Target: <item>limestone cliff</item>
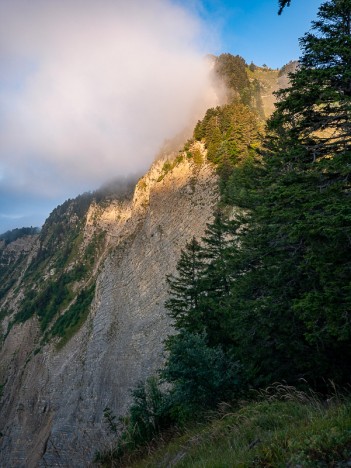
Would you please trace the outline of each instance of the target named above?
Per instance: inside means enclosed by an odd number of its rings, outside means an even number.
[[[5,311],[9,303],[14,301],[14,290],[15,286],[19,285],[22,279],[23,273],[36,250],[35,246],[37,245],[38,238],[38,234],[20,236],[12,241],[7,242],[0,239],[0,313],[0,319],[7,315],[3,312]]]
[[[211,166],[206,161],[203,147],[198,143],[196,158],[183,154],[169,160],[159,159],[144,177],[139,180],[132,196],[105,200],[101,203],[92,199],[80,220],[73,211],[69,202],[61,214],[69,229],[72,248],[67,250],[68,259],[59,255],[64,245],[58,239],[59,228],[46,227],[50,244],[42,233],[39,246],[34,243],[27,254],[28,271],[23,279],[7,294],[9,311],[4,323],[5,334],[0,354],[0,383],[3,387],[0,418],[1,432],[0,465],[10,467],[63,466],[88,466],[94,453],[106,440],[103,410],[108,405],[116,415],[125,414],[130,400],[130,389],[157,369],[163,361],[163,340],[172,328],[164,307],[166,295],[166,275],[174,271],[181,249],[192,236],[202,236],[218,198],[216,177]],[[69,284],[70,296],[51,320],[39,315],[40,309],[27,318],[21,307],[21,297],[16,299],[16,293],[24,296],[31,291],[41,291],[41,284],[50,281],[59,284],[63,277],[56,276],[58,262],[62,262],[66,280],[79,262],[86,264],[89,246],[94,246],[93,259],[83,274]],[[77,293],[91,284],[95,284],[95,294],[87,316],[80,316],[77,324],[68,336],[52,333],[56,324],[78,300]],[[42,263],[34,262],[42,254]],[[48,323],[44,332],[43,319]]]

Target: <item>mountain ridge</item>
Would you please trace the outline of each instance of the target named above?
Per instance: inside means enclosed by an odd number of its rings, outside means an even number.
[[[13,276],[17,278],[17,284],[3,283],[9,287],[0,302],[3,332],[3,341],[0,353],[0,383],[3,390],[0,415],[1,447],[1,462],[9,466],[52,466],[56,464],[86,466],[104,439],[110,440],[102,417],[106,405],[118,416],[125,415],[131,400],[130,391],[139,380],[143,380],[157,370],[163,361],[163,339],[172,332],[171,321],[164,307],[167,292],[166,275],[174,273],[180,252],[192,237],[202,238],[219,200],[218,176],[214,165],[207,160],[207,151],[203,142],[189,140],[182,151],[159,155],[149,170],[136,184],[134,190],[124,187],[118,197],[112,191],[88,193],[66,201],[51,213],[40,232],[28,246],[23,259],[15,264]],[[258,68],[266,78],[270,72],[272,84],[279,72]],[[234,95],[248,99],[247,88],[234,89]],[[241,58],[233,59],[242,67],[247,66]],[[257,108],[257,95],[251,97]]]
[[[93,454],[89,437],[97,443],[104,436],[103,409],[108,404],[119,416],[126,412],[130,399],[129,390],[139,379],[144,378],[157,368],[162,360],[162,340],[170,330],[170,321],[165,312],[163,302],[166,294],[165,275],[173,271],[180,251],[191,234],[202,235],[218,199],[217,180],[212,167],[205,160],[206,155],[203,146],[196,144],[204,160],[195,162],[185,154],[156,161],[150,170],[137,184],[132,200],[114,201],[104,207],[93,202],[87,209],[83,229],[81,246],[89,246],[90,240],[99,233],[105,232],[105,250],[101,250],[100,264],[95,262],[91,273],[96,276],[96,291],[90,314],[75,333],[60,348],[58,337],[42,340],[42,326],[36,315],[22,322],[12,324],[1,349],[1,381],[4,385],[1,413],[2,441],[2,462],[9,466],[36,466],[40,463],[63,463],[62,457],[73,460],[75,466],[84,466]],[[67,204],[67,217],[74,226],[75,218]],[[44,276],[52,272],[52,265],[49,261],[43,272]],[[51,233],[48,225],[44,232]],[[49,241],[42,237],[41,244]],[[66,402],[62,406],[62,393]],[[56,455],[59,449],[61,459]]]

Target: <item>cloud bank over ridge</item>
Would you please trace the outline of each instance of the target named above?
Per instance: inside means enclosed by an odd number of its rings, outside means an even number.
[[[52,0],[1,0],[0,8],[0,193],[11,194],[47,198],[61,197],[94,188],[114,177],[143,171],[148,167],[165,139],[170,138],[182,130],[194,117],[200,117],[206,108],[217,104],[215,93],[211,87],[208,70],[209,65],[204,59],[204,51],[199,45],[203,32],[201,24],[195,16],[167,0]]]

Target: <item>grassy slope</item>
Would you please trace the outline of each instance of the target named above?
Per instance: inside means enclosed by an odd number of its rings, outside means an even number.
[[[275,108],[274,105],[276,99],[272,92],[278,91],[282,86],[286,87],[288,83],[287,80],[279,79],[278,75],[280,70],[271,69],[267,68],[257,67],[254,72],[250,71],[248,67],[247,70],[248,76],[250,80],[257,79],[261,86],[261,97],[265,115],[266,119],[272,114]]]
[[[249,467],[253,466],[270,467],[342,467],[351,466],[351,400],[342,402],[336,398],[324,404],[314,398],[305,399],[297,394],[291,396],[287,393],[288,400],[266,399],[245,405],[234,411],[227,411],[213,419],[209,423],[190,429],[167,444],[159,446],[152,454],[138,461],[129,462],[124,466],[132,466],[136,468],[177,466],[178,467]]]

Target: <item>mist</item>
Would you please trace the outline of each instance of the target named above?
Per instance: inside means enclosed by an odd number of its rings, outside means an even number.
[[[185,9],[167,0],[11,0],[0,0],[0,187],[10,203],[10,195],[52,200],[96,188],[111,178],[143,172],[148,168],[164,141],[170,139],[200,118],[207,108],[218,104],[218,98],[211,84],[209,62],[204,59],[206,51],[203,26],[198,18]]]

